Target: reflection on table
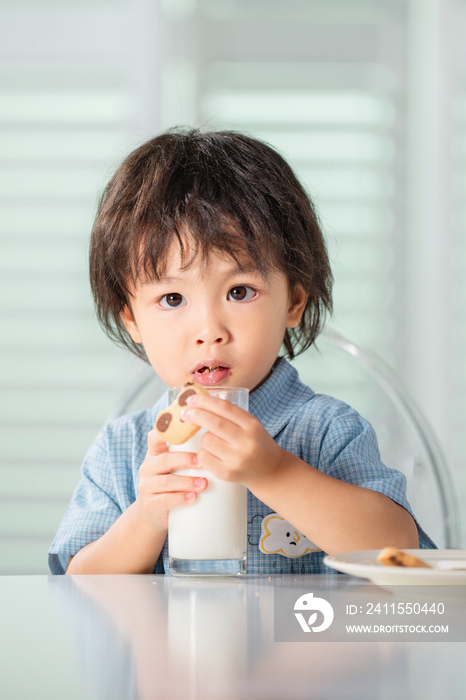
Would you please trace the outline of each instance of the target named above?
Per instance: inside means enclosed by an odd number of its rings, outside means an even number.
[[[178,579],[167,576],[4,577],[0,579],[1,644],[0,697],[11,700],[33,697],[102,700],[146,700],[178,698],[189,699],[319,698],[370,700],[404,697],[411,699],[436,697],[463,698],[466,678],[464,658],[466,643],[430,642],[426,643],[362,642],[338,643],[274,643],[274,588],[306,586],[317,595],[330,591],[347,595],[349,589],[362,600],[389,601],[393,595],[361,580],[346,577],[304,576],[296,577],[246,577],[238,579]]]

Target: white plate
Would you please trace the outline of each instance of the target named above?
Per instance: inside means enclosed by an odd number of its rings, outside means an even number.
[[[344,573],[370,580],[374,584],[384,587],[395,585],[466,585],[466,550],[444,550],[406,549],[401,551],[411,554],[429,564],[433,568],[401,567],[390,567],[380,564],[376,559],[381,550],[374,550],[349,552],[325,557],[323,561],[328,566]]]

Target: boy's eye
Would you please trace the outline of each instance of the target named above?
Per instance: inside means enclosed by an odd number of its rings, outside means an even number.
[[[159,304],[164,308],[175,308],[186,304],[186,300],[181,294],[177,293],[170,293],[165,295],[160,299]]]
[[[234,287],[228,292],[227,299],[235,301],[248,301],[253,298],[255,294],[255,290],[247,286],[243,285],[239,285]]]

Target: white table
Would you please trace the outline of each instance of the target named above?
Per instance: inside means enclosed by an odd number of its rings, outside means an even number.
[[[343,576],[336,578],[304,575],[295,577],[245,577],[241,579],[176,579],[166,576],[13,576],[0,578],[0,699],[5,700],[157,700],[200,698],[204,700],[291,700],[295,698],[343,700],[434,699],[463,700],[466,692],[466,643],[427,642],[274,643],[274,587],[292,585],[321,591],[330,588],[353,593],[361,599],[387,600],[391,595],[364,581]]]

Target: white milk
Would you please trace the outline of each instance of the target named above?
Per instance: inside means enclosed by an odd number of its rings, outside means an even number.
[[[247,488],[241,484],[227,482],[219,479],[204,468],[181,470],[174,473],[196,477],[205,477],[209,482],[206,490],[198,494],[195,503],[171,509],[169,513],[169,556],[176,559],[207,560],[241,559],[246,556],[247,542]],[[202,429],[182,445],[170,445],[169,451],[198,452],[201,447],[202,436],[206,431]]]

